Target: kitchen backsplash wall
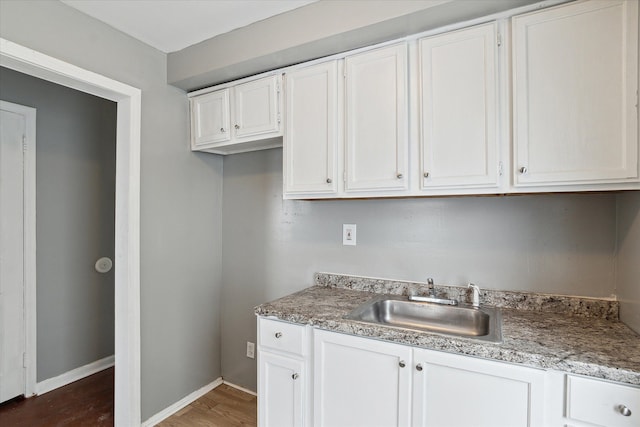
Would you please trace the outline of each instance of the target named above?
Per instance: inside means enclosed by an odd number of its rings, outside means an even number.
[[[616,289],[620,303],[620,319],[640,334],[640,191],[621,193],[617,198],[617,250]]]
[[[616,213],[616,194],[557,194],[497,197],[479,197],[322,201],[282,201],[282,149],[275,149],[224,157],[223,209],[222,370],[225,380],[256,390],[255,362],[243,356],[247,341],[255,341],[255,321],[253,306],[313,285],[313,274],[320,271],[421,282],[432,276],[436,283],[458,285],[474,282],[482,288],[531,291],[607,298],[615,293]],[[344,223],[357,225],[357,246],[342,246],[342,227]]]

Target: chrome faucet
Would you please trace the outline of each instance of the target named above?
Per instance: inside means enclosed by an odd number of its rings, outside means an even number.
[[[477,286],[471,283],[469,283],[467,287],[472,289],[472,305],[475,309],[480,307],[480,288]]]
[[[409,295],[409,301],[420,302],[427,302],[446,305],[458,305],[458,300],[452,299],[438,298],[435,293],[434,286],[434,282],[432,278],[428,278],[427,283],[429,294],[428,296]]]

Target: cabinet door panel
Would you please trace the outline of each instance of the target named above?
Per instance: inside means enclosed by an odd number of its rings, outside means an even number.
[[[305,389],[304,384],[307,380],[303,362],[299,360],[281,356],[267,352],[259,352],[259,384],[258,389],[259,424],[263,427],[296,427],[304,425],[304,405],[303,394]]]
[[[501,363],[422,350],[414,350],[414,383],[413,389],[414,425],[445,427],[483,426],[490,427],[529,427],[543,424],[544,402],[542,396],[544,385],[544,371]],[[418,363],[422,370],[415,369]]]
[[[399,190],[407,188],[408,179],[406,170],[408,150],[407,133],[407,99],[406,76],[407,48],[404,43],[348,57],[345,61],[346,73],[346,167],[347,176],[346,191],[378,190]]]
[[[430,37],[420,41],[421,92],[421,173],[423,189],[452,186],[496,186],[498,165],[496,85],[496,23]]]
[[[638,85],[638,1],[579,2],[513,18],[514,44],[514,123],[515,154],[514,163],[515,185],[615,182],[636,181],[638,177],[638,148],[636,96]]]
[[[279,110],[279,91],[281,76],[276,75],[238,85],[234,89],[234,129],[236,138],[243,138],[278,131],[280,127]]]
[[[314,349],[314,425],[332,427],[404,426],[409,425],[410,399],[410,377],[411,349],[408,347],[329,332],[316,331]],[[399,366],[401,360],[405,365],[404,369]]]
[[[200,147],[207,144],[223,142],[230,140],[231,130],[230,132],[229,107],[229,90],[225,89],[195,98],[191,99],[192,117],[192,148]]]
[[[337,189],[337,170],[336,166],[337,142],[337,60],[289,73],[286,77],[286,128],[284,146],[284,193],[335,193]]]

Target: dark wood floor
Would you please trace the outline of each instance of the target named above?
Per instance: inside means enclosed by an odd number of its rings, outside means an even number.
[[[0,404],[0,426],[23,427],[75,426],[82,427],[91,426],[99,427],[113,426],[114,368],[110,368],[45,394],[27,399],[18,399]]]
[[[113,423],[114,367],[88,377],[40,396],[24,399],[17,399],[0,404],[0,427],[51,427],[55,426],[84,427],[112,427]],[[162,427],[183,427],[187,426],[216,427],[240,427],[257,426],[257,402],[256,397],[225,385],[221,385],[165,420],[158,425]]]

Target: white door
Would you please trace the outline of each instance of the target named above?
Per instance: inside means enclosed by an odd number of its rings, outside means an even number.
[[[421,117],[421,189],[427,189],[442,187],[496,187],[498,183],[498,162],[496,72],[496,22],[431,37],[420,40]]]
[[[284,137],[284,194],[331,194],[337,192],[337,172],[336,161],[338,134],[337,115],[337,61],[332,61],[295,71],[286,75],[286,131]]]
[[[346,191],[395,190],[405,190],[408,186],[408,176],[407,169],[408,159],[407,74],[407,46],[403,43],[347,57],[345,61],[346,75],[345,84],[346,108],[345,121],[346,137]]]
[[[575,2],[513,18],[514,56],[514,182],[516,186],[618,182],[638,182],[638,124],[637,105],[638,75],[638,1],[611,0]]]
[[[231,137],[230,118],[229,89],[222,90],[195,97],[191,99],[192,128],[192,149],[201,148],[217,143],[229,141]]]
[[[419,349],[415,349],[413,363],[413,425],[429,427],[527,427],[542,426],[544,422],[544,371],[515,365]]]
[[[305,414],[304,399],[305,384],[307,380],[305,366],[302,360],[287,357],[267,352],[259,352],[259,388],[258,392],[259,400],[259,426],[264,427],[300,427],[304,425]]]
[[[233,88],[234,94],[233,98],[234,108],[234,120],[233,127],[235,138],[249,138],[258,135],[263,135],[271,133],[278,134],[280,127],[280,95],[281,75],[274,75],[239,85]]]
[[[27,117],[20,111],[23,107],[8,103],[2,101],[0,114],[0,403],[25,393],[25,372],[23,358],[25,350],[24,293],[24,242],[23,191],[24,187],[23,164],[23,143],[26,133]]]
[[[411,347],[320,330],[315,330],[314,335],[314,413],[314,425],[318,427],[386,427],[410,425],[411,391]]]

